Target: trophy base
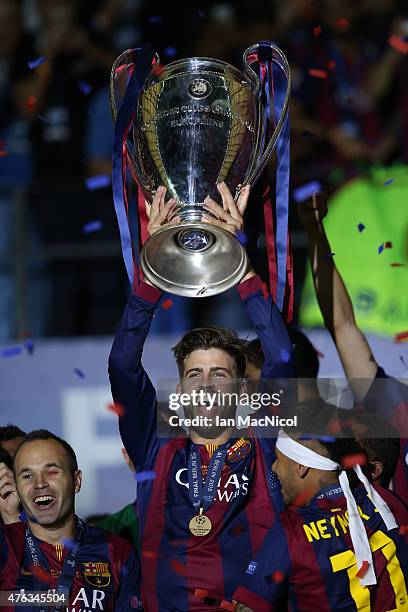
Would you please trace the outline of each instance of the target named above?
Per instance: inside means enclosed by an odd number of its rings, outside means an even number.
[[[155,233],[147,240],[141,252],[141,267],[147,279],[164,292],[187,297],[208,297],[224,292],[237,284],[245,274],[248,266],[248,259],[245,250],[235,236],[226,230],[204,223],[181,223],[174,226],[161,229]]]

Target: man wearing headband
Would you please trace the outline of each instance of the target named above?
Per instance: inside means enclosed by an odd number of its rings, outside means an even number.
[[[340,610],[361,610],[379,612],[401,609],[408,604],[407,584],[408,552],[408,538],[406,532],[408,513],[406,507],[390,491],[372,487],[361,471],[359,463],[364,460],[361,449],[354,440],[342,438],[330,441],[326,438],[303,439],[301,433],[288,435],[281,429],[276,446],[276,460],[272,467],[281,482],[284,501],[288,507],[269,532],[260,551],[247,568],[244,579],[234,595],[237,605],[236,612],[269,612],[277,609],[287,596],[290,610],[329,612]],[[351,466],[362,485],[351,490],[344,466]]]

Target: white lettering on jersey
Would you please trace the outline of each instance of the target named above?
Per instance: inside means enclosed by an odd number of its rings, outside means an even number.
[[[240,495],[247,495],[248,491],[249,478],[244,474],[239,474],[235,473],[231,475],[223,486],[223,491],[220,487],[220,483],[218,483],[218,487],[216,499],[220,501],[225,501],[228,503],[233,499]],[[188,468],[182,468],[176,472],[176,482],[180,485],[184,486],[189,489],[188,474]]]
[[[101,603],[105,598],[105,592],[100,590],[93,590],[93,594],[92,607],[93,609],[96,608],[96,604],[98,604],[99,609],[102,610],[104,609],[102,603]]]
[[[89,608],[89,604],[87,596],[85,590],[85,588],[81,587],[76,597],[72,603],[73,606],[75,606],[78,601],[80,601],[84,603],[85,607]]]

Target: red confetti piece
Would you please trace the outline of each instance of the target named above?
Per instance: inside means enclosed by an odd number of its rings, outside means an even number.
[[[388,44],[394,48],[394,49],[403,54],[408,54],[408,42],[394,35],[388,39]]]
[[[51,575],[45,570],[41,567],[32,565],[30,569],[34,577],[38,578],[41,582],[47,583],[51,583],[52,579]]]
[[[223,600],[220,602],[220,606],[223,610],[227,610],[233,612],[235,611],[237,603],[230,602]]]
[[[395,335],[394,340],[396,342],[400,342],[404,341],[408,339],[408,331],[404,331],[406,332],[401,332]]]
[[[364,465],[367,463],[367,459],[365,454],[363,453],[356,453],[358,454],[353,454],[345,456],[341,461],[343,468],[348,469],[353,467],[356,465]]]
[[[37,102],[37,98],[35,96],[29,95],[31,96],[28,96],[26,104],[29,109],[29,110],[33,110],[33,109]]]
[[[313,30],[314,38],[317,39],[320,35],[322,30],[320,25],[319,25],[313,28]]]
[[[209,592],[208,590],[202,589],[195,589],[194,593],[194,597],[195,597],[201,600],[205,599],[208,596]]]
[[[178,561],[173,559],[170,563],[170,566],[173,571],[183,576],[186,576],[188,572],[187,573],[187,569],[185,565]]]
[[[407,265],[403,263],[391,263],[390,266],[393,267],[404,267]]]
[[[368,561],[364,560],[361,567],[356,574],[357,579],[358,578],[362,578],[366,573],[368,569],[369,565]]]
[[[408,534],[408,525],[401,525],[399,530],[399,534],[401,535],[405,535]]]
[[[345,30],[348,29],[349,25],[350,25],[349,20],[348,20],[344,18],[340,18],[336,20],[336,24],[337,28],[341,30]]]
[[[301,507],[312,497],[313,493],[311,490],[305,490],[297,496],[293,502],[292,501],[291,507]]]
[[[334,434],[334,435],[342,431],[342,426],[339,420],[336,418],[331,421],[328,426],[329,433]]]
[[[330,60],[328,63],[328,69],[330,70],[334,70],[336,66],[336,61],[334,60]]]
[[[278,570],[274,572],[271,577],[272,581],[276,583],[280,583],[285,579],[285,575],[280,571]]]
[[[4,157],[7,156],[8,152],[6,150],[2,149],[1,151],[0,149],[0,157]]]
[[[387,241],[384,246],[385,246],[386,249],[392,249],[393,247],[392,248],[392,243],[391,241]]]
[[[119,74],[120,73],[127,67],[126,64],[120,66],[115,69],[115,74]]]
[[[170,309],[173,304],[173,301],[171,299],[167,299],[161,305],[164,310]]]
[[[308,74],[312,77],[323,79],[327,78],[327,72],[324,70],[311,68],[311,69],[308,70]]]
[[[156,553],[152,551],[151,551],[146,550],[142,551],[142,556],[146,558],[147,559],[155,559],[159,557],[158,553]]]
[[[324,358],[325,356],[322,352],[315,348],[316,354],[317,354],[319,358]]]
[[[116,402],[115,402],[107,405],[107,409],[115,413],[120,418],[122,418],[123,417],[125,412],[123,406],[120,404]]]

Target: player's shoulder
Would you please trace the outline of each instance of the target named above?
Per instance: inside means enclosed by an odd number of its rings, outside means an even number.
[[[15,542],[25,538],[26,523],[20,521],[4,525],[4,524],[0,526],[0,534],[6,539]]]

